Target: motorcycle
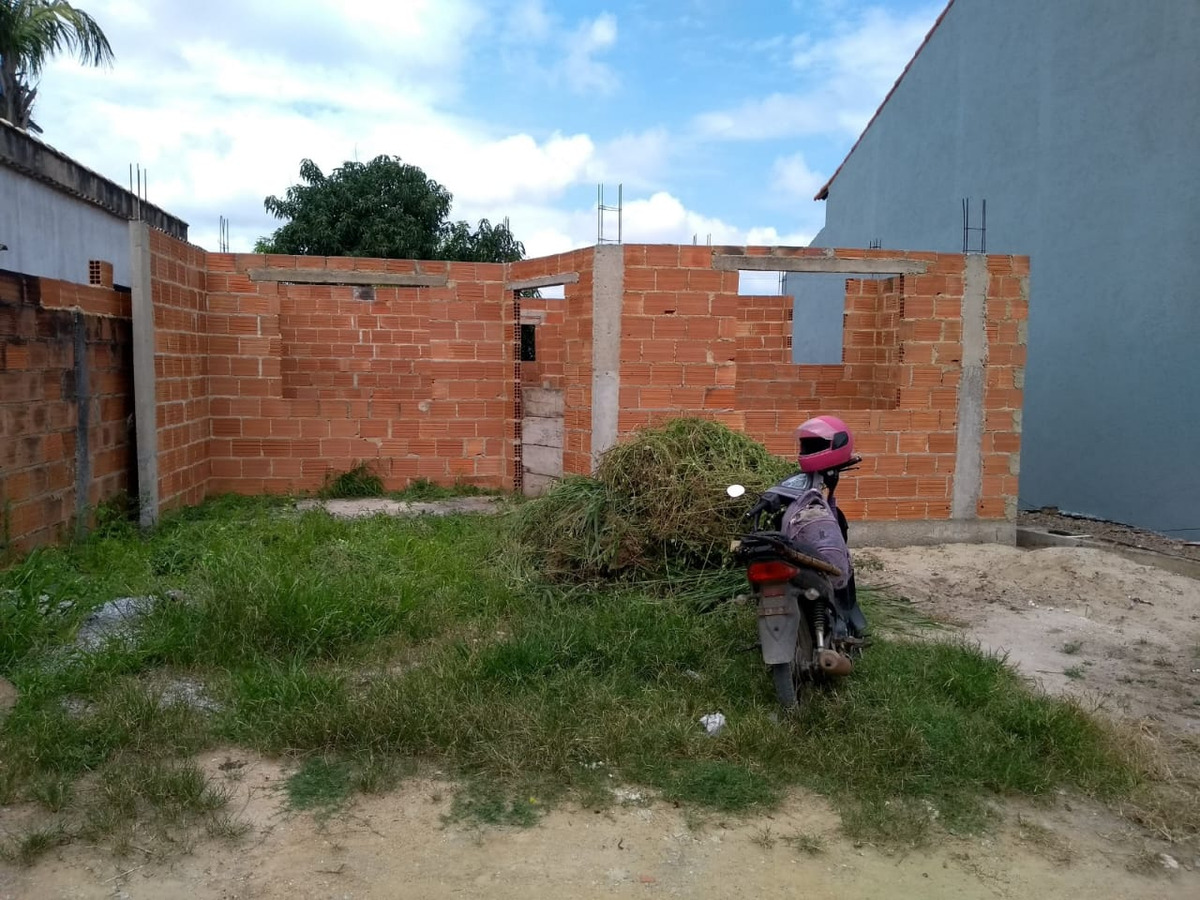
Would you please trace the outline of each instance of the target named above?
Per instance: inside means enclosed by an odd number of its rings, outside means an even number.
[[[862,461],[853,456],[844,463],[823,471],[798,473],[767,489],[745,517],[751,521],[751,530],[731,545],[735,560],[744,565],[757,608],[759,635],[764,662],[770,667],[778,703],[793,710],[806,687],[849,675],[866,642],[867,623],[857,600],[852,560],[847,544],[849,524],[836,503],[835,493],[841,473]],[[744,496],[746,488],[735,484],[726,489],[731,499]]]

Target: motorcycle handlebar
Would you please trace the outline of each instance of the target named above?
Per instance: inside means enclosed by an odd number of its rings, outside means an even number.
[[[781,506],[782,502],[781,498],[768,496],[760,499],[747,513],[745,519],[754,519],[766,512],[774,512]]]

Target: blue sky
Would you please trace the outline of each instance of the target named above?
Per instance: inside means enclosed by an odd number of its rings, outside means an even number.
[[[131,161],[148,168],[150,200],[190,221],[193,241],[215,250],[218,216],[230,218],[233,249],[245,249],[275,225],[262,209],[263,196],[286,190],[307,155],[327,170],[347,159],[394,153],[421,167],[454,192],[456,217],[507,217],[532,256],[592,244],[596,235],[596,183],[624,184],[626,241],[702,242],[804,244],[821,228],[824,208],[811,197],[839,163],[944,6],[942,0],[624,0],[598,4],[559,0],[401,0],[342,4],[328,0],[206,0],[82,0],[110,36],[118,60],[114,69],[96,72],[59,59],[44,73],[36,115],[48,142],[123,184]]]

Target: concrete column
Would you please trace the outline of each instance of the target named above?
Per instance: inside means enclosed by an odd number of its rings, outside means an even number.
[[[130,221],[130,261],[136,438],[138,472],[140,525],[150,527],[157,523],[159,515],[158,469],[157,464],[158,444],[155,357],[155,337],[151,266],[150,231],[146,223]]]
[[[624,286],[624,246],[619,245],[599,245],[595,247],[593,278],[593,360],[591,462],[594,471],[604,451],[617,443],[618,433],[620,377],[621,326]]]
[[[986,328],[986,307],[989,276],[986,255],[970,253],[966,258],[964,273],[964,291],[962,303],[962,368],[957,400],[957,440],[955,470],[951,508],[951,519],[978,519],[977,506],[982,490],[982,444],[985,421],[984,394],[988,344]]]
[[[73,313],[74,349],[74,373],[77,416],[76,431],[76,476],[75,493],[76,535],[82,535],[87,531],[91,477],[90,430],[91,406],[91,394],[90,377],[87,353],[87,323],[83,313],[77,310]]]

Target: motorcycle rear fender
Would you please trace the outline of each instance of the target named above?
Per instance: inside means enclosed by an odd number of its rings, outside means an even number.
[[[795,657],[800,621],[800,612],[796,590],[789,585],[783,594],[776,596],[767,596],[760,593],[758,597],[758,628],[764,663],[770,665],[790,663]]]

